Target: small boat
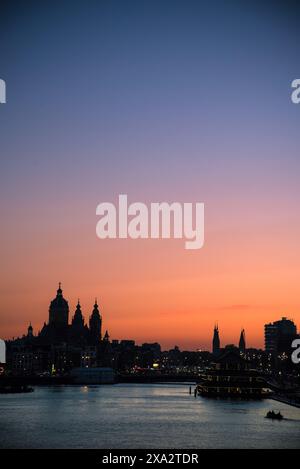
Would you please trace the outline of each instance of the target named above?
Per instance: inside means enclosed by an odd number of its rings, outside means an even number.
[[[283,418],[282,414],[279,412],[277,413],[273,411],[268,411],[266,415],[266,419],[267,418],[274,420],[274,419],[277,420],[282,420]]]

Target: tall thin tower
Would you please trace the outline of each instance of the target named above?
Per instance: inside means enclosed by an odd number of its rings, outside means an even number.
[[[216,355],[218,355],[220,351],[220,344],[219,331],[217,323],[214,327],[214,329],[212,345],[213,354]]]
[[[244,352],[243,353],[246,351],[246,346],[245,331],[243,328],[241,331],[239,343],[239,348],[240,352]]]
[[[102,322],[102,318],[98,308],[97,299],[95,299],[95,301],[94,308],[89,320],[90,332],[92,340],[94,344],[98,344],[101,340],[102,336],[101,335]]]

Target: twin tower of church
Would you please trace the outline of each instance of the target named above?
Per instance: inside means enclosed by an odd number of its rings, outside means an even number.
[[[215,356],[219,355],[222,350],[220,345],[220,341],[219,330],[217,323],[214,328],[212,344],[212,351]],[[245,331],[243,328],[241,331],[238,348],[240,352],[245,353],[246,349],[246,342]],[[235,347],[231,344],[226,347]]]
[[[56,297],[51,302],[49,308],[49,319],[48,324],[45,324],[41,332],[41,336],[57,335],[63,336],[65,331],[69,331],[68,336],[75,338],[86,338],[90,339],[89,342],[98,343],[102,340],[102,317],[99,311],[99,308],[96,300],[91,314],[89,318],[89,325],[85,324],[79,301],[79,299],[77,304],[76,309],[72,318],[71,324],[69,324],[69,308],[68,301],[63,297],[63,293],[60,282]],[[108,340],[108,334],[106,331],[104,338]]]

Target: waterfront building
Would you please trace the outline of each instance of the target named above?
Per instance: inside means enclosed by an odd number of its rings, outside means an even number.
[[[267,397],[270,393],[266,386],[264,379],[256,370],[251,370],[247,361],[240,355],[239,348],[231,347],[226,349],[215,361],[211,369],[202,374],[197,389],[200,395],[208,397],[228,397],[251,398],[260,398]]]
[[[102,319],[96,299],[89,322],[89,327],[85,323],[79,299],[70,325],[69,321],[69,304],[63,295],[63,291],[60,282],[55,298],[50,302],[48,322],[44,324],[40,332],[35,337],[31,323],[28,328],[27,335],[7,342],[7,360],[9,369],[18,374],[39,374],[44,373],[57,374],[64,373],[75,367],[94,367],[104,361],[103,352],[109,348],[109,338],[108,333],[102,341]]]
[[[284,353],[289,354],[291,351],[291,346],[292,342],[297,336],[297,329],[295,323],[291,320],[284,317],[282,319],[265,325],[265,352],[272,354],[282,354]]]

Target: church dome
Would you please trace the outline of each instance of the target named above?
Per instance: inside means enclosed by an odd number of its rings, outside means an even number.
[[[50,308],[57,307],[68,306],[68,301],[63,297],[61,288],[60,287],[57,291],[57,296],[52,300],[50,304]]]
[[[49,324],[63,325],[67,325],[68,323],[68,318],[69,308],[68,303],[63,296],[60,282],[59,284],[59,288],[58,288],[56,297],[51,301],[49,309]]]

